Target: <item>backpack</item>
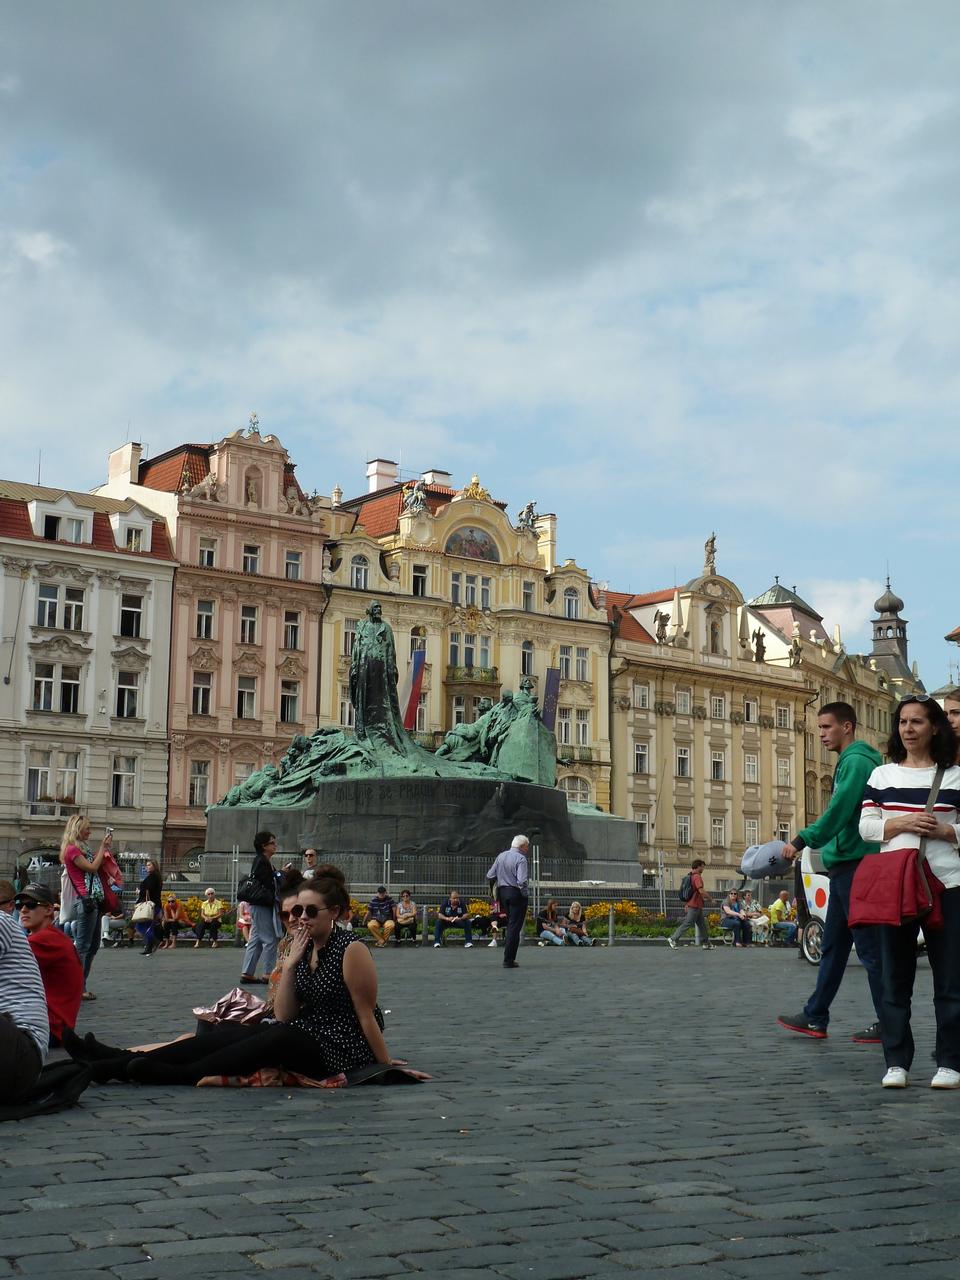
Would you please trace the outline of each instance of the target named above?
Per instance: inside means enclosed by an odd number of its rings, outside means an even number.
[[[693,897],[695,892],[692,880],[692,872],[688,872],[682,879],[678,894],[680,902],[685,904]]]

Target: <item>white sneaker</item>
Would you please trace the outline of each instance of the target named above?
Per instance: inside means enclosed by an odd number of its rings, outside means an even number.
[[[883,1088],[904,1088],[908,1086],[909,1078],[906,1069],[899,1067],[889,1067],[886,1072],[881,1083]]]
[[[960,1088],[960,1071],[945,1067],[939,1067],[931,1081],[931,1087],[939,1089],[955,1089]]]
[[[473,943],[472,942],[468,942],[464,944],[464,949],[469,949],[473,947]]]
[[[538,941],[537,945],[540,947],[544,947],[546,944],[542,941]]]
[[[672,949],[677,949],[677,943],[672,936],[668,936],[667,939],[668,946]]]
[[[442,945],[439,943],[435,943],[433,944],[435,949],[439,949]]]
[[[497,948],[497,941],[494,937],[488,944],[488,948]]]

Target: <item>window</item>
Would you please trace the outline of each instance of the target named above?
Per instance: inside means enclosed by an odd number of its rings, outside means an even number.
[[[637,825],[637,832],[638,844],[645,846],[649,844],[649,814],[644,811],[642,812],[635,812],[635,821]]]
[[[572,709],[568,707],[562,707],[558,709],[556,728],[558,743],[562,745],[570,745],[572,742]]]
[[[196,638],[201,639],[212,639],[215,609],[215,602],[211,600],[198,600],[196,618]]]
[[[479,638],[479,667],[486,670],[490,668],[491,664],[490,655],[490,637],[482,634]]]
[[[49,750],[31,750],[28,755],[26,798],[31,816],[56,816],[56,802],[52,791],[53,759],[54,753]]]
[[[805,758],[809,760],[813,760],[815,756],[815,740],[812,732],[807,731],[805,734]]]
[[[59,590],[55,585],[41,583],[38,592],[37,626],[42,627],[53,628],[57,627],[57,621]]]
[[[52,711],[53,705],[55,664],[37,662],[34,667],[34,681],[32,709],[36,711]]]
[[[116,713],[117,718],[136,718],[138,710],[139,672],[121,671],[118,673],[117,686]]]
[[[725,756],[723,751],[713,751],[711,754],[711,781],[723,781],[725,776]]]
[[[576,713],[576,744],[580,746],[587,746],[590,740],[589,725],[589,710],[583,709],[578,709]]]
[[[252,544],[244,544],[243,548],[242,565],[243,574],[259,574],[260,570],[260,560],[261,550],[260,546]]]
[[[84,520],[77,518],[68,518],[64,521],[65,527],[65,540],[72,543],[78,544],[84,541]]]
[[[777,839],[786,843],[790,841],[791,832],[790,829],[790,824],[787,822],[779,822],[777,831],[778,829]]]
[[[45,540],[58,541],[60,536],[60,529],[61,517],[52,515],[44,515],[43,537]]]
[[[689,814],[676,814],[676,834],[677,844],[683,846],[689,846],[691,843],[691,818]]]
[[[744,758],[744,783],[759,783],[759,776],[758,755],[750,753],[745,753]]]
[[[217,540],[210,538],[200,538],[199,543],[199,547],[198,562],[201,567],[208,567],[212,568],[216,566],[216,560]]]
[[[237,683],[237,719],[256,719],[256,702],[257,678],[240,676]]]
[[[294,610],[284,610],[283,648],[290,650],[300,650],[300,636],[301,616],[299,612]]]
[[[301,580],[302,574],[302,551],[287,550],[285,554],[285,579],[292,581],[297,581]]]
[[[410,637],[410,660],[417,651],[426,651],[427,639],[426,628],[422,625],[411,628]]]
[[[528,641],[523,641],[521,647],[521,658],[520,671],[522,676],[528,676],[533,675],[534,669],[534,646],[532,642]]]
[[[575,656],[575,678],[579,681],[588,681],[588,662],[589,660],[587,648],[577,646]]]
[[[344,624],[342,650],[343,656],[351,656],[358,624],[357,619],[345,619]]]
[[[351,569],[350,584],[352,588],[359,590],[368,590],[369,566],[367,558],[362,555],[355,555],[351,561]]]
[[[566,795],[568,802],[588,805],[591,801],[590,785],[585,779],[574,776],[568,776],[559,781],[559,787]]]
[[[212,677],[211,673],[194,672],[192,686],[192,711],[193,715],[209,716],[211,712]]]
[[[284,723],[299,723],[299,709],[300,685],[299,681],[282,680],[280,698],[280,720]]]
[[[142,530],[136,527],[128,526],[125,531],[125,544],[126,550],[133,552],[142,552]]]
[[[451,632],[449,639],[449,664],[452,666],[460,666],[460,657],[462,636],[460,632]]]
[[[458,605],[462,603],[462,574],[458,572],[451,573],[451,604]]]
[[[416,597],[425,597],[427,594],[428,571],[427,566],[423,565],[414,564],[412,574],[412,594]]]
[[[466,717],[465,700],[463,696],[459,695],[455,695],[452,700],[452,721],[453,725],[457,725],[465,723]]]
[[[712,817],[711,822],[711,845],[715,848],[721,848],[725,846],[725,821],[724,817]]]
[[[759,821],[755,818],[745,818],[745,841],[748,847],[759,844]]]
[[[675,693],[676,714],[681,715],[687,715],[691,714],[692,697],[690,689],[682,688],[676,688]]]
[[[711,718],[721,720],[725,718],[725,697],[722,695],[711,695],[710,704],[711,702]]]
[[[757,723],[759,719],[759,704],[757,699],[744,698],[744,723]]]
[[[790,762],[789,758],[777,757],[777,785],[781,787],[786,787],[790,786],[791,776]]]
[[[64,616],[63,627],[67,630],[78,631],[83,630],[84,592],[82,588],[65,587]]]
[[[80,757],[79,752],[68,752],[61,752],[58,759],[56,797],[59,811],[61,815],[76,813],[78,809],[79,783],[79,767]]]
[[[578,619],[580,616],[580,595],[576,588],[569,587],[564,590],[564,616],[570,619]]]
[[[339,701],[340,723],[342,727],[348,728],[352,728],[355,722],[354,715],[354,709],[350,698],[349,687],[341,684]]]
[[[530,581],[524,581],[522,585],[522,607],[525,612],[533,612],[535,605],[535,584]]]
[[[133,594],[123,593],[121,597],[120,622],[120,636],[137,638],[141,636],[143,601],[143,597]]]
[[[122,755],[115,755],[113,759],[111,791],[111,806],[118,808],[129,808],[134,807],[136,782],[137,760],[136,756]]]
[[[245,781],[256,770],[257,766],[255,762],[236,762],[234,769],[234,785],[238,785]]]
[[[789,729],[791,726],[790,706],[785,704],[777,704],[776,709],[776,727],[782,729]]]
[[[476,644],[476,635],[471,633],[464,633],[463,640],[463,665],[468,668],[472,668],[475,664]]]
[[[464,602],[466,606],[476,606],[477,602],[477,589],[478,577],[474,574],[465,574]]]
[[[634,744],[634,773],[639,774],[647,774],[649,771],[649,748],[646,742],[642,743],[638,742]]]
[[[572,646],[562,644],[559,648],[559,664],[560,678],[567,680],[571,679],[572,669]]]
[[[60,671],[60,713],[65,714],[79,714],[80,671],[79,666],[69,666],[63,665]]]
[[[691,776],[690,769],[690,747],[678,747],[676,750],[676,776],[679,778],[688,778]]]
[[[240,642],[244,644],[257,644],[258,605],[242,605],[240,623]]]
[[[190,765],[188,804],[192,807],[206,807],[209,802],[210,760],[191,760]]]
[[[487,610],[491,609],[492,589],[491,577],[481,576],[480,606],[483,610]]]
[[[636,709],[649,709],[650,703],[650,687],[648,683],[633,682],[633,704]]]
[[[416,708],[415,731],[422,733],[426,731],[427,696],[424,692],[419,695],[418,703]]]

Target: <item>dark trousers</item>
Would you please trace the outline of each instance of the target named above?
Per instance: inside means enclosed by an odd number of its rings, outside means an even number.
[[[911,1002],[917,963],[917,941],[920,921],[905,925],[880,927],[883,980],[883,996],[880,1017],[884,1053],[887,1066],[911,1067],[914,1054],[914,1043],[910,1024]],[[936,1061],[938,1066],[960,1070],[960,888],[945,890],[941,898],[945,924],[941,929],[925,931],[924,937],[932,973],[936,1022]]]
[[[0,1088],[0,1100],[4,1103],[17,1103],[27,1096],[38,1080],[42,1066],[41,1054],[32,1036],[14,1023],[8,1014],[0,1014],[0,1061],[3,1065],[3,1076]]]
[[[398,923],[394,936],[395,942],[399,943],[402,939],[407,938],[416,943],[418,930],[417,920],[413,920],[405,923]]]
[[[507,918],[504,963],[508,964],[515,961],[527,912],[528,896],[518,888],[503,886],[498,886],[498,897],[502,908],[506,910]]]
[[[858,862],[842,865],[831,874],[829,899],[821,946],[821,959],[816,987],[804,1008],[804,1014],[811,1021],[826,1028],[829,1021],[829,1010],[842,982],[851,948],[855,945],[858,956],[866,971],[877,1019],[881,1019],[882,987],[879,931],[874,925],[850,930],[848,920],[851,886]]]
[[[210,935],[212,942],[217,942],[221,922],[219,920],[205,921],[201,919],[194,928],[196,942],[200,942],[203,938],[206,932]]]
[[[320,1043],[303,1031],[284,1023],[273,1023],[263,1027],[247,1027],[226,1022],[199,1036],[169,1044],[142,1056],[137,1078],[142,1083],[193,1085],[206,1075],[248,1075],[263,1067],[278,1066],[317,1078],[322,1078],[329,1074]]]

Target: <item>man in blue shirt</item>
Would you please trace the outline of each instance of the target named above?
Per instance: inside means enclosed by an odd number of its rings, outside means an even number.
[[[443,935],[448,928],[463,928],[465,940],[465,949],[472,947],[472,929],[466,906],[461,901],[458,891],[452,890],[441,907],[436,921],[434,947],[438,948],[442,945]]]
[[[524,835],[518,835],[513,838],[510,849],[500,852],[485,877],[496,884],[494,895],[507,915],[506,939],[503,965],[510,969],[519,967],[516,958],[528,905],[528,869],[527,852],[530,840]]]

